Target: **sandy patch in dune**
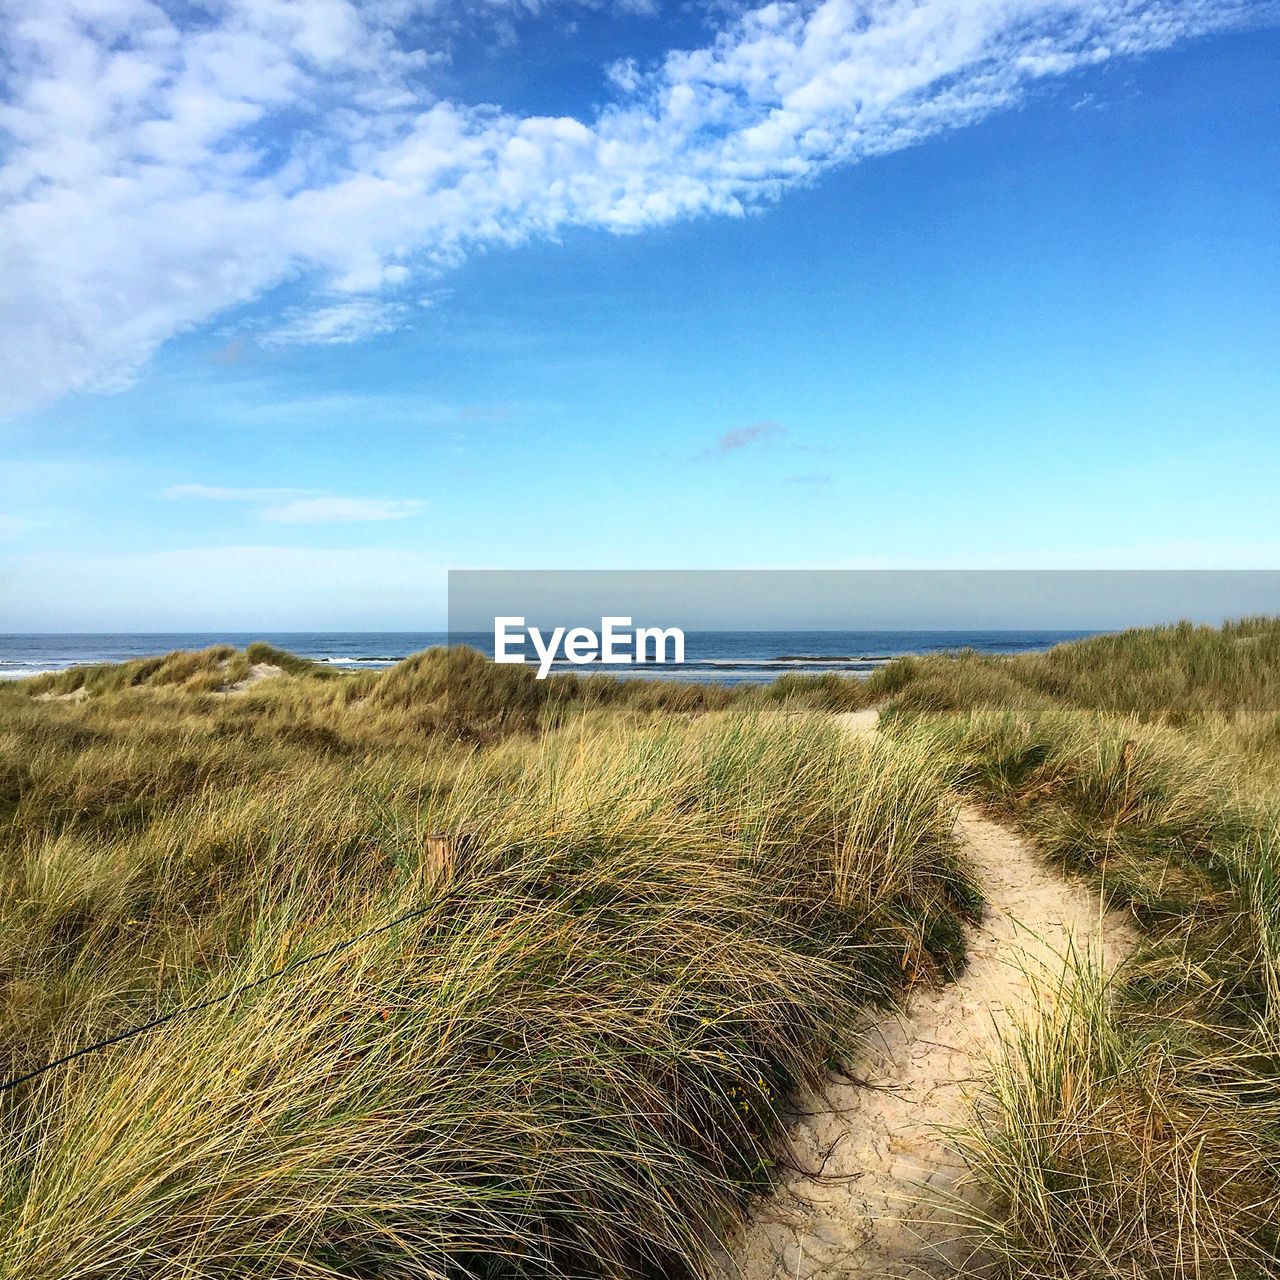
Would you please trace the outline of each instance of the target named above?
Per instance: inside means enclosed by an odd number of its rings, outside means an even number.
[[[252,665],[245,676],[240,680],[218,691],[226,694],[239,693],[264,680],[280,677],[286,674],[281,667],[268,663],[258,663]]]
[[[62,702],[81,703],[89,697],[88,689],[82,686],[72,691],[64,693],[47,692],[35,695],[33,700],[45,702]]]

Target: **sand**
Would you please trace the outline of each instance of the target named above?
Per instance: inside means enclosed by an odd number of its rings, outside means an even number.
[[[244,677],[215,691],[219,695],[242,693],[254,685],[264,680],[280,677],[285,674],[284,670],[276,665],[264,662],[251,665]],[[35,695],[33,700],[81,703],[90,697],[88,689],[83,686],[67,693],[59,693],[47,692]],[[224,661],[218,665],[224,673],[230,665]]]
[[[265,663],[257,663],[250,666],[246,675],[238,681],[218,691],[222,693],[239,693],[264,680],[280,677],[285,674],[282,668],[273,664]]]
[[[89,696],[88,690],[82,686],[72,691],[63,693],[46,692],[34,695],[34,701],[50,701],[79,703],[85,701]]]
[[[1052,977],[1071,938],[1079,946],[1098,946],[1112,965],[1136,942],[1136,930],[1123,916],[1102,911],[1097,893],[1047,867],[1021,838],[969,807],[960,807],[957,831],[978,876],[987,905],[982,923],[968,931],[969,964],[958,982],[916,990],[900,1014],[874,1018],[865,1027],[862,1058],[851,1065],[851,1075],[865,1085],[832,1078],[821,1096],[808,1098],[798,1106],[790,1134],[798,1167],[824,1172],[821,1179],[792,1173],[758,1209],[719,1261],[723,1275],[748,1280],[867,1280],[871,1277],[982,1275],[988,1267],[964,1225],[966,1206],[982,1207],[980,1196],[946,1135],[970,1117],[971,1102],[981,1091],[998,1038],[1033,1001],[1031,974]],[[863,711],[839,717],[850,734],[874,732],[877,712]]]

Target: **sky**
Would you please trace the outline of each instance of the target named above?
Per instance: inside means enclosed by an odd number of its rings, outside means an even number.
[[[1215,626],[1225,618],[1254,616],[1274,609],[1280,594],[1280,570],[966,570],[960,569],[720,570],[456,570],[449,573],[448,628],[451,638],[487,647],[502,632],[515,638],[537,626],[545,642],[557,630],[583,626],[601,635],[609,618],[616,633],[650,626],[698,631],[860,632],[1021,630],[1070,632],[1110,630],[1182,620]],[[531,657],[533,641],[522,641]]]
[[[449,568],[1277,568],[1280,551],[1280,12],[1274,4],[1178,0],[843,0],[760,6],[629,0],[220,0],[202,5],[144,0],[0,0],[0,631],[428,629],[442,625]]]

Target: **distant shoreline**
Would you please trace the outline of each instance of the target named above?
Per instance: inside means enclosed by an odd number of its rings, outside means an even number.
[[[953,652],[967,648],[992,654],[1036,651],[1099,633],[1091,630],[1028,629],[1022,630],[902,630],[826,631],[688,631],[684,664],[603,667],[597,662],[583,664],[555,663],[554,672],[607,673],[622,677],[681,680],[720,684],[765,683],[787,672],[816,675],[831,673],[862,677],[898,657]],[[390,667],[414,653],[450,642],[448,632],[210,632],[71,633],[0,636],[0,680],[20,679],[77,666],[119,662],[181,650],[199,650],[224,643],[240,650],[257,639],[335,669],[376,670]],[[453,638],[491,655],[491,635],[465,633]]]

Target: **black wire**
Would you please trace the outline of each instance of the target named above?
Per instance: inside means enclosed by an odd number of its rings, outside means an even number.
[[[22,1075],[0,1083],[0,1095],[56,1067],[154,1029],[176,1019],[227,1001],[308,965],[329,957],[361,941],[387,931],[409,920],[435,911],[459,891],[455,890],[433,901],[430,905],[410,910],[392,920],[337,943],[324,951],[300,958],[252,982],[246,983],[226,993],[180,1008],[103,1040],[79,1048],[70,1053],[46,1063]]]

